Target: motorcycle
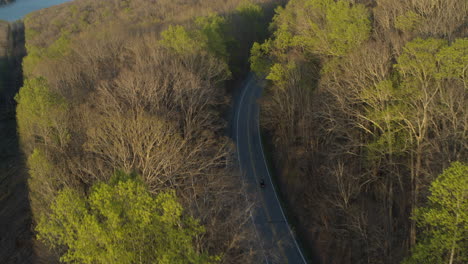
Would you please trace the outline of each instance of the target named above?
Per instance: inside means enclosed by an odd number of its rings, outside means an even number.
[[[261,188],[265,188],[265,183],[264,179],[261,179],[260,182],[260,186]]]

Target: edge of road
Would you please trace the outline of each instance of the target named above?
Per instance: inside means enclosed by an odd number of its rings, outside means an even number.
[[[293,239],[295,245],[303,261],[303,263],[307,264],[308,262],[305,257],[302,251],[302,247],[298,244],[297,239],[291,228],[290,224],[284,212],[283,208],[283,204],[279,198],[277,192],[276,188],[278,187],[274,183],[270,172],[270,168],[267,162],[264,149],[263,146],[263,141],[261,136],[260,123],[260,105],[258,105],[257,117],[257,133],[259,142],[261,149],[263,161],[267,171],[268,176],[268,180],[270,181],[271,186],[273,186],[273,190],[276,200],[279,205],[283,218],[288,227],[289,234],[290,234]],[[251,79],[252,77],[254,81],[257,81],[255,76],[251,76]],[[242,99],[241,97],[241,101],[242,103]]]
[[[255,231],[255,235],[260,244],[261,252],[262,250],[263,257],[266,263],[269,264],[268,258],[266,257],[264,249],[263,243],[260,238],[257,227],[256,227],[254,219],[252,214],[250,214],[250,218],[252,222],[253,227]],[[247,89],[246,89],[254,77],[249,74],[248,75],[245,81],[243,82],[241,87],[245,87],[241,93],[240,94],[240,100],[238,103],[239,106],[241,106],[245,96]],[[234,134],[234,135],[236,139],[236,148],[239,149],[239,143],[238,139],[239,131],[240,109],[242,108],[238,107],[239,110],[234,112],[234,117],[236,124],[236,128]],[[237,156],[241,173],[242,175],[242,166],[240,160],[241,160],[239,151],[237,151]],[[235,101],[235,105],[237,105]]]

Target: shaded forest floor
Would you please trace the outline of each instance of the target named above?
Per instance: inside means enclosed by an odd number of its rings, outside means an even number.
[[[0,117],[0,263],[32,263],[33,259],[32,240],[33,234],[31,230],[31,216],[27,184],[27,173],[25,167],[25,160],[19,149],[18,139],[16,131],[16,123],[14,111],[7,111],[3,110]]]
[[[19,147],[19,140],[16,129],[16,119],[15,106],[13,98],[22,83],[21,60],[25,53],[24,48],[24,32],[21,25],[14,25],[6,23],[0,23],[0,126],[0,263],[33,263],[35,258],[33,247],[33,233],[31,228],[32,220],[31,211],[28,194],[26,160]],[[13,26],[13,33],[10,31]]]

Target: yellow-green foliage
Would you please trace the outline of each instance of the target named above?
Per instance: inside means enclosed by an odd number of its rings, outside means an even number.
[[[404,48],[401,56],[397,60],[398,62],[396,67],[402,75],[414,78],[416,81],[425,82],[435,77],[438,71],[438,68],[436,54],[443,48],[447,46],[447,41],[440,39],[431,38],[425,39],[418,38],[407,43]]]
[[[27,79],[15,98],[18,103],[17,110],[18,129],[22,139],[26,148],[30,148],[29,144],[33,142],[46,143],[55,146],[63,146],[68,143],[69,138],[68,133],[65,128],[66,124],[66,115],[68,106],[64,98],[57,94],[50,91],[47,82],[44,78]]]
[[[467,65],[467,56],[463,54],[462,48],[464,39],[458,39],[449,47],[447,40],[432,38],[424,39],[418,38],[409,42],[404,46],[402,54],[398,58],[395,68],[398,72],[399,80],[384,80],[374,86],[370,86],[361,90],[359,98],[365,103],[365,119],[371,121],[374,127],[372,134],[372,140],[366,144],[367,158],[371,160],[380,158],[386,155],[402,155],[411,148],[414,141],[414,131],[409,130],[405,122],[415,122],[419,117],[419,102],[426,99],[426,93],[435,94],[443,79],[448,78],[460,80],[464,78],[463,65]]]
[[[440,68],[438,77],[445,78],[459,78],[466,82],[468,75],[468,38],[461,38],[455,40],[450,46],[444,47],[438,52],[436,56],[437,60],[440,64]]]
[[[161,34],[162,39],[160,43],[164,46],[175,51],[180,54],[194,54],[200,51],[203,47],[203,43],[198,42],[189,33],[184,27],[179,25],[173,26],[171,25],[164,31]]]
[[[69,51],[70,38],[70,34],[67,32],[62,32],[59,38],[46,49],[45,55],[49,58],[58,58],[66,55]]]
[[[260,5],[255,4],[248,0],[245,0],[239,4],[236,9],[237,12],[241,14],[241,15],[249,18],[249,20],[255,20],[260,17],[263,17],[263,11]]]
[[[408,91],[413,91],[415,95],[421,92],[420,85],[428,85],[432,83],[443,81],[443,79],[453,79],[463,82],[466,88],[467,71],[468,67],[468,56],[466,51],[468,43],[468,38],[456,39],[450,46],[446,40],[432,38],[424,39],[419,38],[407,43],[403,49],[402,55],[398,58],[395,67],[403,77],[403,84]]]
[[[31,206],[34,216],[38,216],[38,212],[46,211],[54,199],[56,193],[59,189],[60,185],[55,173],[53,164],[48,159],[45,153],[39,148],[35,148],[32,153],[28,158],[27,162],[30,177],[28,181],[29,188],[31,189],[30,196],[31,202]]]
[[[360,98],[365,104],[365,119],[371,120],[376,129],[373,135],[373,140],[366,144],[367,156],[367,160],[377,160],[387,155],[391,155],[395,156],[404,154],[409,149],[409,133],[404,128],[404,119],[408,111],[408,107],[403,103],[406,93],[389,80],[384,80],[373,86],[367,87],[361,91]]]
[[[37,64],[41,61],[42,57],[41,54],[43,54],[43,49],[35,46],[26,44],[26,47],[28,54],[27,56],[23,58],[22,66],[24,75],[27,76],[32,74]]]
[[[347,1],[336,1],[329,2],[324,9],[318,9],[325,14],[326,22],[321,26],[319,22],[312,23],[310,28],[316,36],[312,36],[307,40],[311,41],[311,49],[314,50],[322,51],[321,45],[328,46],[328,50],[322,50],[326,54],[337,56],[341,56],[345,55],[357,47],[363,42],[367,40],[369,36],[371,27],[370,25],[369,14],[364,6],[358,4],[352,5]],[[319,5],[320,1],[312,1],[306,6],[314,9],[315,5]]]
[[[294,62],[294,61],[290,61],[286,64],[283,64],[277,63],[272,66],[269,73],[265,78],[274,82],[278,85],[279,88],[284,87],[285,83],[285,80],[289,79],[288,78],[288,74],[297,68]]]
[[[395,23],[395,27],[403,31],[407,31],[409,32],[413,30],[420,25],[423,21],[423,17],[413,11],[410,10],[404,14],[397,17]]]
[[[459,46],[462,40],[458,40],[450,47],[446,40],[432,38],[424,39],[418,38],[406,44],[401,55],[397,59],[396,69],[401,79],[394,82],[386,80],[361,91],[360,97],[366,105],[366,111],[365,116],[367,120],[371,120],[378,132],[373,132],[373,140],[366,145],[369,152],[369,158],[377,158],[379,153],[385,155],[393,155],[406,152],[411,146],[412,136],[405,123],[417,120],[420,111],[418,101],[425,97],[425,93],[435,94],[442,78],[460,78],[464,74],[459,69],[463,63],[463,55]],[[451,55],[458,55],[457,59]]]
[[[225,30],[224,28],[226,23],[225,19],[218,15],[213,15],[198,17],[195,22],[198,27],[197,33],[198,37],[204,44],[207,48],[209,52],[213,53],[216,57],[223,58],[226,62],[228,55],[226,49],[226,37],[224,34]]]
[[[431,185],[430,190],[429,203],[427,207],[417,209],[414,213],[414,218],[419,226],[424,230],[421,239],[412,251],[412,256],[402,263],[408,264],[425,263],[466,263],[468,260],[468,245],[465,240],[468,236],[468,165],[458,162],[453,162]]]
[[[255,42],[252,47],[251,51],[251,55],[249,59],[250,60],[250,64],[251,70],[260,75],[266,75],[270,69],[271,65],[271,63],[268,58],[270,46],[272,42],[271,40],[268,40],[262,44]]]
[[[180,54],[196,54],[203,51],[213,54],[213,55],[226,61],[228,56],[226,49],[226,46],[224,32],[225,19],[217,15],[211,15],[207,16],[199,17],[195,19],[195,28],[191,29],[186,29],[185,27],[178,25],[174,26],[170,26],[165,31],[161,32],[161,38],[162,36],[161,44],[166,47]]]
[[[330,56],[339,57],[344,56],[355,49],[369,37],[371,27],[368,13],[365,7],[359,4],[351,5],[349,1],[319,0],[291,0],[285,8],[278,8],[271,27],[275,29],[273,38],[260,45],[256,43],[251,50],[252,56],[250,60],[252,70],[259,74],[265,74],[265,69],[269,64],[272,70],[267,74],[268,78],[276,82],[280,82],[286,68],[291,68],[289,63],[291,53],[299,53],[306,57],[313,55],[326,57]],[[269,63],[270,60],[277,63]]]
[[[351,5],[349,1],[319,0],[298,0],[290,2],[284,10],[281,9],[274,21],[274,25],[278,28],[274,35],[282,42],[288,42],[293,46],[300,47],[309,52],[335,56],[343,56],[359,46],[363,42],[368,39],[371,27],[368,13],[365,7],[359,4]],[[287,32],[292,33],[292,39],[285,41],[283,36],[287,36]]]
[[[40,218],[37,228],[39,239],[56,248],[66,245],[66,252],[60,259],[65,262],[94,263],[162,263],[166,264],[189,263],[215,263],[218,258],[210,257],[197,251],[194,242],[195,237],[201,235],[205,229],[193,218],[184,214],[181,204],[177,202],[175,193],[169,191],[152,196],[141,182],[130,175],[118,172],[109,184],[99,183],[93,186],[89,195],[85,196],[72,189],[66,188],[60,192],[51,206],[51,214]]]
[[[45,59],[56,59],[65,56],[69,52],[70,38],[70,34],[67,32],[62,32],[58,38],[51,45],[46,48],[41,47],[29,44],[28,39],[33,37],[37,33],[33,30],[26,29],[26,47],[28,55],[23,59],[23,71],[26,76],[31,76],[39,62]]]
[[[229,55],[227,51],[227,37],[225,34],[225,26],[226,22],[224,18],[217,15],[212,14],[207,16],[197,17],[194,22],[196,23],[192,29],[188,29],[180,25],[173,26],[171,25],[165,30],[161,32],[161,45],[183,56],[188,55],[199,55],[203,53],[207,53],[224,62],[225,71],[230,77],[231,73],[229,69],[228,64]]]

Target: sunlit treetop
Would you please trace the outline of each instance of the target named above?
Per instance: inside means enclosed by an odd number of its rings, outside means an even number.
[[[162,263],[166,264],[181,263],[215,263],[219,258],[210,256],[198,251],[194,244],[194,238],[204,233],[204,228],[193,218],[185,214],[181,204],[177,200],[174,192],[162,192],[155,196],[151,195],[144,184],[133,175],[117,172],[109,183],[99,183],[93,186],[90,193],[86,196],[73,189],[67,188],[60,191],[51,207],[51,213],[47,215],[42,215],[37,226],[38,238],[56,249],[64,248],[65,252],[60,259],[65,262],[94,263]]]

